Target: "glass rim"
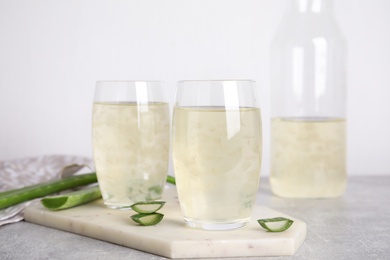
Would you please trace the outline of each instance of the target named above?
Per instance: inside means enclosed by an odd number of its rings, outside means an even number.
[[[227,82],[231,82],[246,83],[244,82],[251,83],[256,83],[256,81],[251,79],[216,79],[212,80],[181,80],[177,82],[180,83],[197,83],[195,82],[204,83],[218,83]]]
[[[96,81],[96,84],[101,83],[141,83],[139,82],[146,83],[165,83],[164,81],[154,80],[100,80]]]

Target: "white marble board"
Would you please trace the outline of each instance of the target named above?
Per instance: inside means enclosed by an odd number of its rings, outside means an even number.
[[[180,210],[175,187],[166,187],[164,194],[165,205],[159,212],[165,215],[163,220],[157,226],[140,226],[132,221],[129,217],[136,212],[109,209],[99,200],[77,207],[60,211],[50,211],[38,204],[31,205],[25,209],[24,216],[26,221],[113,243],[135,249],[170,258],[193,258],[263,256],[293,255],[304,241],[306,236],[306,224],[299,220],[263,206],[259,206],[259,201],[254,210],[252,220],[246,227],[240,229],[227,231],[205,231],[193,229],[185,226]],[[277,217],[277,216],[289,217],[294,220],[294,224],[286,231],[278,233],[265,232],[255,220],[261,218]]]

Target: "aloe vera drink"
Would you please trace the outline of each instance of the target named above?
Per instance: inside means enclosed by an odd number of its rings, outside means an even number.
[[[93,154],[99,183],[105,204],[112,208],[119,208],[131,205],[136,202],[160,199],[167,175],[169,158],[169,107],[167,103],[160,102],[144,104],[125,102],[113,103],[95,102],[93,106]]]
[[[176,107],[174,111],[173,124],[173,161],[179,198],[186,223],[190,226],[203,229],[228,229],[240,227],[250,220],[258,189],[261,163],[262,146],[261,118],[259,109],[242,107],[236,110],[230,110],[223,107]]]

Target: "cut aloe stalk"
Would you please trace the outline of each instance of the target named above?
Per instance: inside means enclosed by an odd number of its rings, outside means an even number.
[[[2,198],[4,196],[12,194],[18,193],[24,189],[26,189],[26,187],[22,187],[22,188],[13,189],[1,192],[0,193],[0,198]],[[31,189],[31,188],[35,188],[41,186],[42,184],[40,183],[38,184],[33,185],[29,186],[26,186]]]
[[[77,175],[70,177],[65,178],[61,180],[57,180],[45,183],[42,183],[21,188],[0,192],[0,209],[6,208],[26,201],[34,199],[43,197],[54,193],[73,188],[97,182],[96,173],[89,173],[87,174]],[[173,184],[175,184],[175,177],[167,175],[166,182]]]
[[[276,217],[274,218],[262,219],[258,219],[257,222],[265,229],[271,232],[281,232],[287,230],[292,225],[294,221],[283,217]]]
[[[61,195],[51,197],[43,198],[41,201],[42,205],[48,209],[53,210],[60,210],[69,208],[84,204],[91,201],[101,198],[101,193],[99,187],[95,185],[95,187],[88,188],[73,192],[68,193]]]
[[[132,215],[131,218],[133,221],[141,225],[146,226],[156,225],[157,224],[163,219],[164,215],[160,213],[150,213],[148,214],[140,213],[138,214]]]
[[[148,214],[153,213],[157,211],[163,207],[165,203],[165,201],[147,201],[145,202],[139,202],[134,204],[130,206],[131,208],[132,209],[138,213]]]
[[[166,182],[170,183],[174,185],[176,185],[176,182],[175,177],[168,175],[166,181]]]
[[[18,189],[3,192],[0,196],[0,209],[6,208],[22,202],[42,197],[61,191],[88,184],[97,182],[97,178],[95,173],[91,173],[87,174],[77,175],[63,179],[40,184]]]

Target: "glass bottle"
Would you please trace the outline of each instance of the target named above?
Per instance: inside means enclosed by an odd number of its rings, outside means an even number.
[[[302,198],[320,198],[337,197],[343,194],[347,184],[346,160],[346,44],[333,13],[333,0],[292,0],[290,8],[287,12],[272,44],[271,53],[271,163],[270,183],[273,193],[281,197]]]

